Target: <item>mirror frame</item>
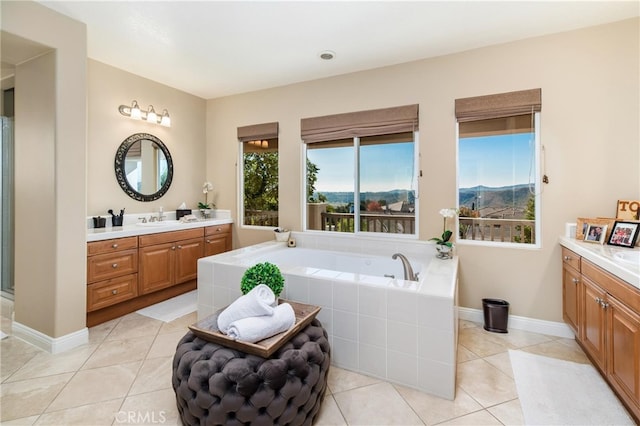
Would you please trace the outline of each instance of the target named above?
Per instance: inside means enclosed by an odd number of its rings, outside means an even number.
[[[168,149],[160,139],[153,135],[146,133],[137,133],[130,136],[123,141],[116,152],[114,166],[116,178],[120,186],[127,195],[138,201],[147,202],[154,201],[162,197],[168,190],[171,184],[173,176],[173,162]],[[167,178],[163,186],[156,192],[152,194],[143,194],[134,189],[129,183],[127,179],[124,167],[126,155],[133,144],[142,140],[149,140],[155,143],[163,153],[167,162]]]

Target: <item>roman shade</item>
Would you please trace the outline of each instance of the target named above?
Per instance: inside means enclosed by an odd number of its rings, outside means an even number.
[[[304,143],[311,143],[336,140],[348,138],[383,135],[418,130],[418,104],[372,110],[323,116],[301,119],[301,136]]]
[[[278,122],[270,122],[272,123],[267,123],[245,126],[237,128],[237,135],[238,139],[242,142],[271,139],[278,137]]]
[[[458,99],[455,100],[455,114],[458,122],[474,121],[528,114],[541,111],[541,88],[482,96]]]

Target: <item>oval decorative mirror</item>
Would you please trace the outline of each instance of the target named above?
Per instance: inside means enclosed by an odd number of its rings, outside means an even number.
[[[117,181],[126,194],[135,200],[147,202],[159,199],[166,193],[170,186],[173,176],[173,164],[171,156],[167,148],[159,138],[150,134],[142,133],[137,133],[130,136],[122,142],[116,153],[114,166]]]

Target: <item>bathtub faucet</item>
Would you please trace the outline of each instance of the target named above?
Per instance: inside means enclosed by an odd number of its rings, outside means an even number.
[[[395,260],[399,258],[402,262],[404,271],[404,279],[412,281],[418,281],[418,274],[414,274],[413,270],[409,261],[403,254],[399,253],[392,254],[392,259]]]

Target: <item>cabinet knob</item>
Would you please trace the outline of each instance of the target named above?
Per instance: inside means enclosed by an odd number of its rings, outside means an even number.
[[[180,245],[177,246],[178,249],[182,249],[182,246]]]
[[[219,226],[217,229],[218,232],[222,230],[221,229]]]
[[[566,255],[562,258],[566,261],[572,260],[571,259],[571,257]]]
[[[176,246],[172,246],[171,249],[172,250],[176,250]]]
[[[601,304],[602,304],[602,299],[601,299],[598,297],[596,297],[595,300],[596,303]]]
[[[112,269],[113,267],[114,269],[118,267],[118,264],[117,263],[113,263],[112,265]]]
[[[579,279],[577,278],[572,278],[572,282],[575,284],[578,284],[579,283]]]
[[[118,290],[114,290],[116,289],[112,290],[112,295],[116,295],[118,292]]]
[[[207,239],[206,242],[208,244],[212,243],[211,242],[211,240]]]
[[[117,242],[116,244],[115,242],[113,245],[112,243],[112,248],[116,249],[118,246]]]

